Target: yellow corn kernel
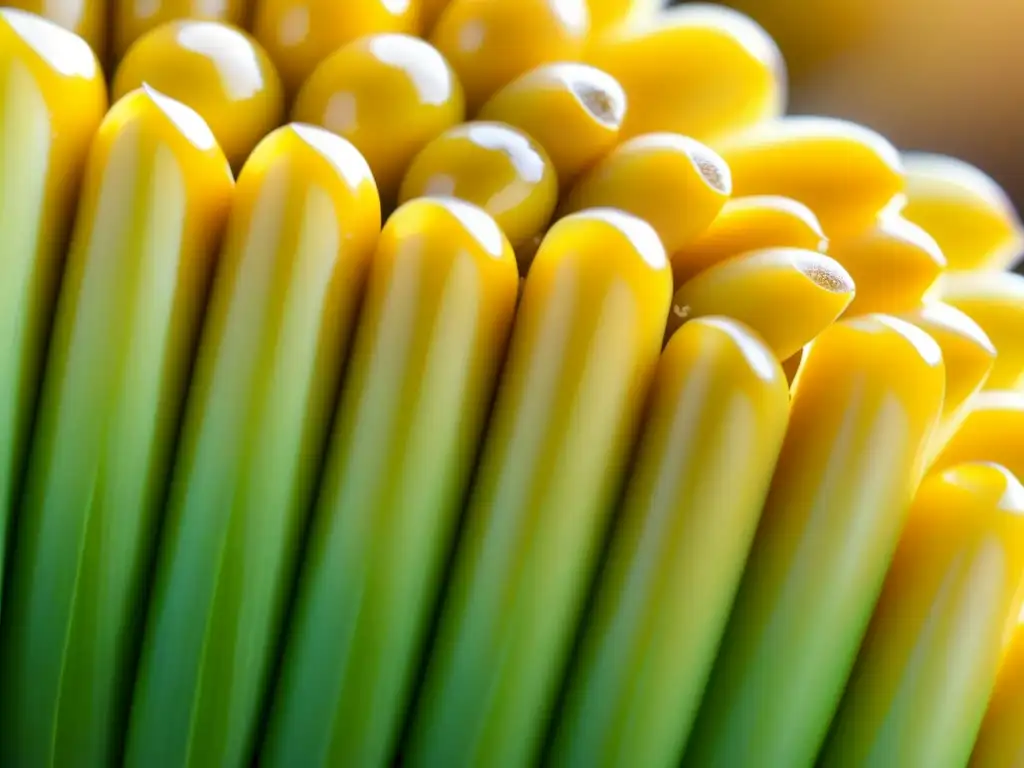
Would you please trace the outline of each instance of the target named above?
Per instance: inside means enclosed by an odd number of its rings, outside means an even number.
[[[367,35],[388,32],[416,35],[420,31],[419,0],[255,0],[252,26],[253,34],[266,49],[277,66],[289,98],[293,98],[307,78],[321,62],[341,46]]]
[[[759,334],[780,361],[790,358],[838,318],[850,303],[855,291],[854,281],[838,262],[818,252],[789,248],[775,248],[750,252],[719,263],[682,285],[675,294],[667,328],[667,336],[692,318],[719,315],[739,320]]]
[[[1024,721],[1024,615],[1017,624],[999,667],[993,692],[973,750],[969,764],[970,768],[1021,768],[1024,764],[1024,730],[1021,726]]]
[[[20,10],[0,9],[0,172],[0,340],[0,463],[0,588],[3,580],[7,527],[16,506],[58,287],[80,182],[92,140],[108,104],[101,68],[86,42],[56,24]]]
[[[644,430],[596,589],[596,599],[586,623],[570,677],[564,706],[558,718],[550,764],[582,766],[673,765],[678,760],[697,709],[744,566],[785,433],[789,409],[789,390],[779,365],[763,342],[741,324],[725,318],[705,318],[689,323],[674,336],[663,353],[648,404]]]
[[[542,148],[530,137],[518,130],[500,123],[468,122],[451,128],[426,145],[411,162],[401,185],[398,202],[404,203],[414,198],[428,196],[451,196],[478,205],[494,218],[515,249],[543,233],[552,216],[558,198],[558,182],[551,162]]]
[[[591,35],[597,37],[621,27],[637,25],[649,22],[657,16],[655,15],[669,4],[669,0],[587,0],[587,5],[590,13],[591,25]]]
[[[698,238],[671,256],[675,285],[679,286],[702,271],[728,258],[756,250],[788,247],[827,253],[828,242],[814,213],[802,203],[780,196],[765,195],[734,198],[727,201],[718,215]]]
[[[210,278],[234,186],[229,167],[207,126],[194,111],[147,88],[127,95],[109,109],[91,145],[54,319],[21,500],[0,642],[0,764],[17,766],[110,765],[117,761],[126,721],[151,559],[173,459],[173,450]]]
[[[942,408],[944,377],[941,351],[926,334],[905,322],[878,314],[837,322],[818,337],[806,350],[793,399],[787,434],[739,591],[688,747],[683,766],[810,766],[824,739],[876,601],[921,472],[924,447]]]
[[[830,241],[829,254],[844,266],[855,282],[857,289],[855,298],[846,311],[847,316],[875,313],[898,313],[911,310],[920,305],[922,299],[942,272],[946,263],[941,251],[933,238],[921,228],[898,215],[886,214],[879,217],[874,225],[861,233],[844,237],[834,238]]]
[[[781,54],[772,39],[750,18],[724,7],[701,3],[689,4],[660,13],[646,24],[617,29],[592,45],[585,60],[616,78],[627,92],[628,108],[621,135],[629,137],[652,132],[670,131],[709,141],[781,114],[786,104],[785,69]]]
[[[985,386],[988,389],[1013,389],[1024,382],[1024,276],[1012,273],[994,272],[950,272],[943,275],[937,286],[937,293],[942,300],[967,314],[979,325],[991,341],[997,352],[995,364]]]
[[[1024,480],[1024,414],[1024,393],[1001,391],[983,391],[971,398],[961,424],[932,464],[932,471],[940,471],[960,463],[982,461],[996,463],[1006,467],[1019,478]]]
[[[1024,245],[1024,228],[1011,200],[996,182],[980,170],[962,161],[950,157],[920,153],[909,153],[904,156],[906,175],[906,203],[902,210],[903,215],[930,233],[942,249],[951,270],[996,269],[1006,268],[1018,258]]]
[[[195,110],[207,123],[234,169],[238,171],[256,144],[284,119],[284,102],[280,80],[267,54],[257,42],[244,32],[217,22],[183,20],[169,22],[146,33],[133,44],[119,64],[113,84],[113,97],[117,99],[145,84]]]
[[[616,145],[626,108],[625,96],[620,85],[610,75],[584,64],[562,62],[537,67],[508,84],[489,99],[479,112],[478,119],[502,122],[518,128],[534,138],[545,150],[553,163],[561,188],[568,188],[578,175],[608,153]]]
[[[520,75],[542,64],[559,61],[576,61],[581,56],[589,28],[589,17],[585,0],[451,0],[433,28],[429,39],[450,61],[465,89],[468,111],[471,116],[496,92]]]
[[[546,235],[526,280],[441,612],[440,621],[402,758],[407,767],[483,765],[504,768],[535,764],[554,705],[642,410],[644,398],[656,365],[671,294],[671,274],[666,256],[653,229],[634,217],[608,209],[579,213],[558,221]]]
[[[926,453],[926,463],[930,464],[961,425],[968,411],[970,401],[984,385],[990,375],[996,356],[996,351],[982,329],[968,316],[950,305],[939,302],[929,302],[898,316],[928,333],[942,350],[946,378],[943,411]]]
[[[856,124],[837,119],[799,116],[772,121],[728,137],[715,146],[732,171],[733,194],[737,196],[773,194],[790,197],[804,203],[815,213],[829,238],[856,233],[874,224],[876,217],[904,188],[902,164],[898,151],[879,134]]]
[[[321,126],[349,140],[365,157],[373,173],[385,210],[394,205],[404,172],[417,153],[429,142],[446,130],[462,122],[465,116],[464,98],[461,86],[444,57],[427,42],[408,35],[386,33],[361,38],[340,48],[319,65],[301,88],[291,112],[292,120]]]
[[[115,0],[3,0],[5,8],[23,10],[45,18],[61,27],[74,33],[86,41],[102,62],[106,55],[108,3]]]
[[[998,670],[1007,621],[1016,621],[1024,572],[1024,488],[1014,476],[998,464],[963,464],[928,478],[917,492],[828,741],[817,764],[821,766],[964,766],[968,762]]]
[[[716,217],[731,194],[732,188],[729,168],[716,153],[697,141],[677,134],[656,133],[635,137],[621,144],[588,171],[575,183],[561,208],[562,215],[594,207],[614,207],[639,217],[654,227],[668,253],[673,253],[698,237]]]
[[[221,0],[211,3],[206,0],[106,0],[114,5],[113,26],[114,63],[118,62],[126,53],[134,42],[150,31],[170,21],[188,20],[221,22],[240,27],[247,21],[247,10],[248,0]],[[210,56],[214,56],[213,52],[206,52]]]

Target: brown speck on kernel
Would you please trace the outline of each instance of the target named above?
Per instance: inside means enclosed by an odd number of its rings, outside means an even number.
[[[596,120],[612,128],[619,128],[622,122],[623,110],[621,106],[613,96],[606,91],[590,83],[577,81],[572,83],[572,89],[580,101]]]
[[[729,194],[730,190],[731,182],[727,180],[721,163],[698,151],[691,151],[691,159],[701,175],[710,186],[716,190],[724,194]]]
[[[820,265],[817,265],[803,270],[805,275],[813,282],[825,290],[836,293],[847,293],[853,290],[854,286],[847,277]]]

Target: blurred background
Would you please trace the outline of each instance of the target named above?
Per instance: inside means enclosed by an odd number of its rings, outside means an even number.
[[[721,0],[759,21],[781,46],[791,75],[790,112],[824,114],[854,120],[882,132],[903,150],[924,150],[957,156],[985,170],[1009,192],[1020,211],[1024,206],[1024,0]]]

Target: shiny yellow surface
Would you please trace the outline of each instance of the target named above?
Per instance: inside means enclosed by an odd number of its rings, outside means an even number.
[[[585,60],[610,74],[620,82],[627,93],[628,109],[622,133],[625,137],[670,130],[705,142],[783,113],[786,99],[785,67],[777,46],[750,18],[721,6],[697,3],[662,11],[645,24],[622,28],[593,43]]]
[[[968,316],[950,305],[939,302],[929,302],[898,316],[929,334],[942,350],[946,378],[944,403],[939,425],[930,442],[927,454],[929,463],[945,445],[959,427],[968,410],[971,398],[983,387],[991,372],[996,358],[996,350],[982,329]]]
[[[247,21],[247,10],[252,0],[218,0],[212,3],[207,0],[105,0],[114,7],[113,22],[113,43],[115,62],[122,58],[133,43],[148,32],[168,22],[186,19],[221,22],[240,27]]]
[[[385,766],[393,754],[423,658],[429,630],[514,315],[519,275],[512,249],[491,218],[475,207],[459,201],[423,198],[402,206],[388,219],[375,254],[312,524],[279,684],[260,763],[268,768],[310,765]]]
[[[582,766],[673,765],[678,760],[697,709],[744,565],[785,433],[789,410],[789,388],[777,361],[762,341],[740,323],[724,318],[704,318],[689,323],[672,338],[661,357],[623,503],[610,536],[611,545],[596,585],[597,598],[585,626],[568,684],[568,694],[557,723],[549,764]]]
[[[592,37],[598,37],[626,25],[636,25],[648,22],[662,9],[668,4],[669,0],[587,0],[587,4],[590,14]]]
[[[281,76],[288,96],[293,98],[303,83],[319,64],[339,47],[366,35],[388,32],[416,35],[420,32],[419,0],[251,0],[255,5],[252,15],[252,32],[269,53]]]
[[[427,42],[407,35],[389,33],[363,37],[338,49],[316,68],[300,90],[291,113],[292,120],[321,126],[349,140],[365,157],[372,171],[385,208],[393,206],[405,171],[416,154],[429,142],[446,130],[463,121],[465,110],[462,88],[444,57]]]
[[[934,462],[932,471],[939,471],[961,463],[983,461],[997,463],[1006,467],[1024,481],[1024,417],[1024,393],[1000,391],[983,391],[970,400],[963,422]]]
[[[1021,726],[1024,721],[1024,620],[1016,626],[999,668],[987,711],[979,732],[969,764],[970,768],[1022,768],[1024,764],[1024,730]]]
[[[478,205],[494,218],[515,249],[544,231],[554,211],[558,195],[558,182],[551,162],[539,144],[521,131],[499,123],[469,122],[451,128],[426,145],[413,159],[402,182],[399,195],[400,204],[422,196],[451,196]]]
[[[880,216],[873,226],[859,234],[831,239],[828,253],[843,265],[852,277],[857,287],[856,295],[846,312],[847,316],[875,313],[901,313],[916,308],[944,269],[946,261],[936,242],[926,231],[897,214],[887,213]]]
[[[818,761],[819,766],[966,766],[997,674],[1007,621],[1016,620],[1020,605],[1020,589],[1024,576],[1024,486],[1005,469],[994,464],[965,464],[926,479],[916,495],[827,744]]]
[[[561,207],[562,214],[598,207],[613,207],[630,213],[646,221],[654,227],[668,253],[673,253],[698,237],[719,213],[732,191],[730,170],[717,154],[699,142],[677,134],[655,133],[633,138],[623,143],[578,179]]]
[[[750,252],[718,263],[682,285],[675,293],[667,329],[669,335],[692,318],[719,315],[739,320],[755,331],[767,344],[780,361],[790,358],[840,316],[853,298],[855,286],[850,276],[838,262],[818,252],[791,248],[777,248]]]
[[[732,170],[734,195],[783,195],[804,203],[816,214],[829,237],[856,233],[874,224],[876,216],[904,189],[902,162],[898,152],[885,138],[867,128],[838,119],[800,116],[782,118],[734,135],[714,145]]]
[[[90,148],[53,326],[27,469],[0,640],[0,764],[21,766],[106,765],[116,762],[124,732],[144,596],[183,402],[211,274],[233,187],[229,166],[206,125],[193,111],[150,90],[139,90],[118,101],[106,115]]]
[[[836,323],[819,336],[805,354],[791,408],[789,429],[730,620],[688,748],[683,766],[812,766],[838,703],[885,576],[922,469],[923,449],[941,411],[945,378],[939,347],[919,329],[899,320],[873,315]]]
[[[1024,227],[1010,199],[994,180],[975,167],[954,158],[929,154],[909,153],[904,155],[907,200],[902,214],[929,232],[939,244],[952,270],[1004,269],[1019,257],[1024,246]]]
[[[560,220],[549,231],[526,279],[443,604],[437,634],[403,754],[405,766],[478,766],[506,768],[535,764],[559,688],[641,414],[644,398],[656,365],[671,294],[671,267],[653,229],[635,218],[617,211],[589,211]]]
[[[430,34],[430,40],[452,64],[465,89],[468,111],[471,116],[496,92],[520,75],[542,64],[560,61],[574,61],[580,59],[589,28],[589,15],[585,0],[451,0]]]
[[[234,169],[238,171],[251,151],[262,138],[281,123],[284,117],[284,99],[280,80],[271,61],[260,45],[244,32],[217,22],[182,20],[168,23],[153,29],[135,42],[121,61],[113,81],[112,98],[116,99],[145,84],[192,108],[204,118]]]
[[[785,247],[827,252],[828,241],[814,213],[802,203],[781,196],[766,195],[734,198],[727,201],[717,216],[698,238],[671,256],[675,284],[679,286],[699,273],[725,259],[755,250]]]
[[[289,126],[274,131],[259,144],[240,176],[197,351],[151,591],[146,632],[138,665],[125,756],[127,768],[167,764],[186,767],[247,764],[255,748],[306,523],[340,377],[380,224],[379,202],[367,164],[348,143],[312,126]],[[239,644],[244,643],[245,668],[237,669]]]
[[[24,463],[67,240],[74,218],[78,186],[92,140],[107,106],[106,88],[99,65],[87,44],[56,24],[19,10],[0,10],[0,175],[0,340],[0,377],[5,382],[0,391],[0,575],[5,561],[7,527],[14,509]]]
[[[994,272],[950,272],[943,275],[937,287],[938,298],[966,313],[981,327],[996,349],[997,357],[992,371],[985,385],[987,389],[1012,389],[1024,384],[1024,276],[1012,273]]]
[[[85,40],[103,61],[105,57],[108,33],[107,28],[108,6],[116,0],[4,0],[3,7],[27,11],[43,17],[63,28],[73,32]]]
[[[535,68],[508,84],[489,99],[479,112],[478,119],[502,122],[520,129],[535,139],[546,151],[554,166],[561,188],[567,189],[579,174],[611,151],[617,142],[626,109],[625,93],[614,78],[595,68],[584,64],[559,62]]]

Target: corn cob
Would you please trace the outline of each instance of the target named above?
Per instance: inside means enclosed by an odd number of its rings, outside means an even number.
[[[560,766],[675,766],[682,752],[737,588],[785,432],[789,407],[788,386],[777,361],[766,344],[737,321],[707,317],[687,324],[673,336],[661,358],[636,459],[597,587],[597,595],[569,679],[565,706],[558,717],[549,764]]]
[[[215,255],[233,184],[228,165],[204,122],[192,110],[153,91],[140,90],[117,102],[104,119],[91,148],[54,324],[29,462],[0,645],[0,763],[18,766],[106,765],[117,759],[123,733],[152,548],[164,498],[177,424]]]
[[[347,141],[314,127],[294,125],[273,132],[261,142],[241,173],[198,353],[162,536],[134,697],[126,753],[127,766],[245,766],[250,760],[274,663],[307,510],[311,502],[339,376],[380,223],[379,199],[365,160]]]
[[[515,307],[518,277],[512,250],[492,219],[475,206],[452,200],[422,198],[400,207],[389,219],[376,254],[353,355],[336,416],[336,426],[313,525],[262,762],[268,766],[386,765],[392,756],[409,701],[480,436]]]
[[[0,265],[0,380],[5,384],[0,389],[0,588],[3,582],[8,527],[17,502],[54,305],[81,175],[91,141],[106,108],[106,92],[99,66],[88,46],[80,39],[56,25],[18,10],[0,10],[0,155],[4,163],[0,179],[0,242],[4,243]]]
[[[647,385],[655,367],[671,296],[671,271],[663,248],[651,226],[622,212],[598,209],[565,217],[550,229],[527,276],[508,354],[442,608],[441,616],[403,756],[409,766],[521,766],[535,760],[552,710],[639,417]]]
[[[914,326],[883,316],[869,315],[833,325],[808,348],[798,377],[787,436],[736,601],[684,760],[684,766],[725,766],[766,765],[799,768],[812,765],[834,713],[897,542],[902,523],[922,469],[924,447],[940,414],[945,378],[940,350],[932,339]]]

